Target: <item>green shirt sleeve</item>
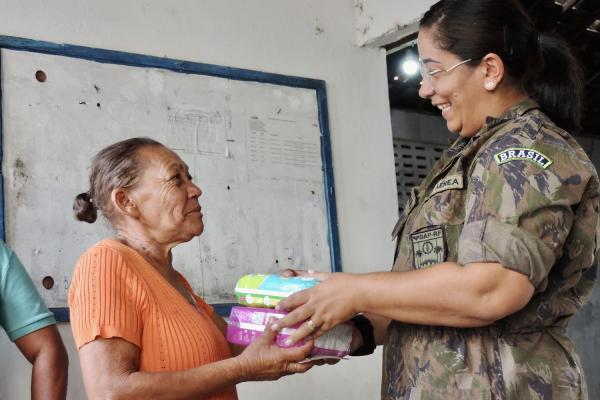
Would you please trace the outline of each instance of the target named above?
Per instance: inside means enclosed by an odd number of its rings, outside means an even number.
[[[54,316],[47,308],[26,271],[17,256],[4,243],[0,241],[0,324],[6,332],[9,338],[13,342],[26,335],[42,328],[56,323]]]

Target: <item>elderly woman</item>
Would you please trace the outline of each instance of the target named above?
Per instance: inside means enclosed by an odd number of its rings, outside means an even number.
[[[421,20],[418,41],[422,78],[419,94],[439,108],[449,130],[460,135],[415,191],[393,233],[398,239],[396,260],[390,273],[318,275],[324,281],[312,289],[292,295],[280,304],[293,312],[277,323],[279,328],[308,319],[291,341],[311,333],[316,336],[359,312],[368,315],[376,333],[363,324],[365,348],[372,349],[376,341],[384,343],[381,399],[587,399],[585,380],[576,349],[564,332],[571,318],[589,298],[595,281],[599,246],[599,182],[597,172],[584,151],[565,129],[574,130],[579,123],[582,85],[579,70],[564,41],[538,32],[515,0],[442,0],[431,7]]]
[[[147,138],[135,138],[113,144],[98,153],[91,166],[90,191],[77,196],[74,205],[75,216],[80,220],[93,223],[99,209],[114,228],[115,236],[97,243],[83,254],[76,265],[69,293],[72,330],[79,353],[88,398],[156,399],[237,399],[235,384],[242,381],[276,379],[281,376],[308,370],[312,365],[300,363],[310,351],[311,343],[292,349],[281,349],[272,343],[276,333],[268,328],[263,337],[236,356],[224,338],[226,323],[192,289],[184,277],[173,267],[171,250],[177,245],[188,241],[202,233],[204,228],[199,200],[202,192],[193,182],[186,165],[177,154],[155,141]]]

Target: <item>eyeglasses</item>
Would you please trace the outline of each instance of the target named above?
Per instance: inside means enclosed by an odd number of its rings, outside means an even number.
[[[428,71],[426,64],[419,60],[420,64],[420,72],[423,80],[428,80],[430,83],[434,81],[432,78],[439,74],[443,72],[448,73],[450,72],[459,66],[471,61],[473,59],[467,59],[454,65],[447,69],[437,69],[432,71]]]

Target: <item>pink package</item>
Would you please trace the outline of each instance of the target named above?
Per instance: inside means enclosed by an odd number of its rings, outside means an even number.
[[[265,328],[270,317],[277,319],[281,318],[287,314],[286,312],[263,308],[241,307],[236,306],[232,308],[227,330],[227,340],[231,343],[246,346],[262,335]],[[316,340],[310,356],[342,357],[347,356],[350,352],[353,328],[348,322],[337,326]],[[284,342],[297,328],[300,324],[290,328],[285,328],[276,336],[276,344],[281,347],[285,347]],[[295,345],[300,346],[302,342]]]

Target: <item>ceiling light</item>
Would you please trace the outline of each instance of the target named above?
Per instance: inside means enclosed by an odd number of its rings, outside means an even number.
[[[405,75],[410,76],[415,76],[419,69],[419,65],[417,61],[411,58],[405,60],[402,64],[402,69]]]

